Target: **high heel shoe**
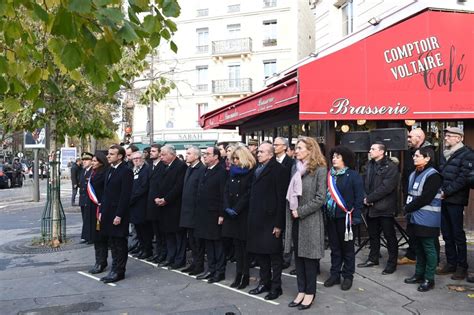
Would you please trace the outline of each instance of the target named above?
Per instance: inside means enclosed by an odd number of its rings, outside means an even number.
[[[299,302],[295,302],[296,299],[300,294],[299,292],[298,295],[295,299],[295,300],[291,301],[288,305],[288,307],[292,308],[295,307],[299,306],[303,301],[304,299],[304,293],[301,293],[303,294],[301,300]]]
[[[310,304],[306,305],[301,303],[298,307],[298,310],[304,310],[309,309],[312,305],[314,301],[315,297],[315,294],[312,299]]]

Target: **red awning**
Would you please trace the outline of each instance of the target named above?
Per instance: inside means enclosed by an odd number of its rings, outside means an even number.
[[[426,11],[366,38],[348,47],[304,65],[297,70],[300,83],[300,120],[344,120],[363,119],[367,120],[432,119],[474,118],[474,14],[455,12]]]
[[[265,112],[290,105],[298,102],[297,85],[297,79],[294,77],[281,83],[263,90],[244,98],[238,100],[230,104],[205,114],[200,119],[200,124],[204,129],[219,128],[234,128],[250,118]]]

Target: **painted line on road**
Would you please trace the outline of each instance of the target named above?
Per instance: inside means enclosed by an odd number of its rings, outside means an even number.
[[[0,209],[7,207],[6,205],[2,205],[1,207],[0,205]]]
[[[212,283],[212,284],[226,289],[246,296],[263,301],[264,302],[274,305],[280,305],[280,303],[270,300],[266,300],[260,296],[252,295],[246,292],[236,289],[230,287],[222,284],[220,283]],[[175,269],[171,270],[166,267],[159,267],[158,264],[152,263],[145,260],[142,260],[137,258],[130,255],[127,256],[135,260],[143,262],[158,268],[173,272],[192,278],[196,279],[196,276],[192,276],[188,274]],[[204,280],[199,280],[207,283],[207,280],[203,279]]]
[[[95,280],[101,282],[100,279],[101,278],[96,277],[81,271],[78,271],[77,273],[87,277]],[[114,283],[105,283],[110,286],[114,287],[118,286]]]

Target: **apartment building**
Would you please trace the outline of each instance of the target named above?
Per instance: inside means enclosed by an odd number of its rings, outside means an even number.
[[[176,21],[178,28],[174,38],[179,50],[175,55],[166,45],[154,55],[154,71],[161,74],[176,84],[176,88],[163,101],[155,102],[153,107],[154,141],[237,141],[241,139],[236,130],[213,130],[205,131],[200,128],[198,122],[200,115],[258,91],[265,87],[265,79],[292,65],[309,54],[314,50],[314,19],[309,0],[224,0],[220,1],[204,0],[181,0],[180,4],[182,11],[181,15]],[[133,142],[145,142],[149,137],[147,129],[148,114],[147,107],[138,103],[135,98],[133,113]]]

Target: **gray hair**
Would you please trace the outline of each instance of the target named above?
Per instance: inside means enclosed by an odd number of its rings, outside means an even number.
[[[172,154],[172,155],[176,155],[176,150],[174,146],[172,145],[167,144],[165,145],[161,148],[161,151],[165,150]]]
[[[201,158],[201,151],[197,146],[193,145],[192,145],[187,148],[188,150],[191,149],[198,158]]]
[[[281,137],[276,137],[274,140],[274,141],[277,140],[277,139],[282,141],[284,145],[288,148],[289,146],[289,142],[287,138]]]
[[[131,158],[138,157],[142,159],[144,158],[144,157],[143,153],[139,151],[136,151],[131,154]]]

